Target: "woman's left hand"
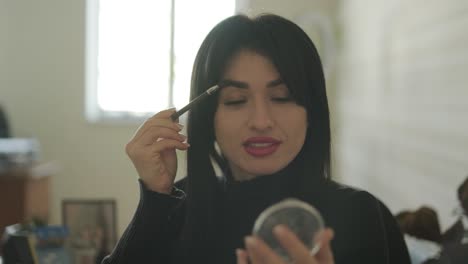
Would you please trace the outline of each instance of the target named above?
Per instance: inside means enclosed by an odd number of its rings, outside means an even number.
[[[274,228],[274,233],[279,242],[288,253],[295,264],[333,264],[334,260],[330,245],[330,242],[334,235],[332,230],[328,228],[323,231],[319,234],[319,239],[321,246],[318,252],[314,255],[311,254],[309,249],[298,239],[296,235],[283,225],[279,225]],[[245,238],[246,250],[239,249],[236,251],[237,259],[237,264],[286,264],[285,260],[277,254],[263,241],[257,237],[253,236],[250,236]]]

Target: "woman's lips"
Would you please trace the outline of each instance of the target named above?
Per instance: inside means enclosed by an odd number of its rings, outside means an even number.
[[[274,153],[278,148],[281,143],[282,142],[278,140],[270,137],[254,137],[246,140],[243,145],[246,152],[251,155],[257,157],[262,157],[270,155]]]

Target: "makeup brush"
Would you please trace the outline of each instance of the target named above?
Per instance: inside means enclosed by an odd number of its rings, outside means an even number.
[[[206,98],[215,93],[221,87],[217,84],[209,88],[204,92],[200,95],[195,98],[191,101],[185,106],[183,108],[176,112],[171,115],[171,119],[174,121],[183,114],[192,108],[196,105],[200,103]]]

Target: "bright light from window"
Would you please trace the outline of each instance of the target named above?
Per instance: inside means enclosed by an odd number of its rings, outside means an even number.
[[[192,67],[199,47],[206,36],[213,27],[222,20],[234,14],[235,6],[235,0],[200,0],[194,1],[188,0],[176,1],[175,6],[176,13],[175,18],[175,61],[174,100],[174,105],[179,108],[184,106],[189,100],[189,92]]]
[[[98,104],[104,111],[117,111],[148,112],[168,105],[169,83],[170,43],[170,31],[171,27],[170,12],[171,5],[170,1],[124,0],[101,0],[99,12],[98,51]]]
[[[221,20],[233,14],[235,9],[235,0],[175,0],[174,19],[174,78],[173,86],[171,81],[171,0],[99,0],[97,44],[97,70],[95,95],[98,112],[154,113],[173,105],[181,107],[188,102],[192,67],[196,53],[202,41],[212,27]],[[172,88],[173,101],[169,102]]]

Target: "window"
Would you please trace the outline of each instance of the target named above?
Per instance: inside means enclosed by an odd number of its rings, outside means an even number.
[[[223,19],[233,14],[235,9],[235,0],[128,0],[87,0],[87,43],[86,114],[89,121],[114,120],[141,120],[163,109],[174,106],[179,108],[188,103],[191,71],[196,53],[201,43],[211,28]]]

